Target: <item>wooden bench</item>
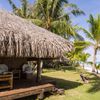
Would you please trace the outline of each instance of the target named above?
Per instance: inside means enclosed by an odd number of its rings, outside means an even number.
[[[11,90],[13,87],[13,76],[12,72],[8,72],[10,73],[1,74],[0,77],[0,89],[10,88]],[[5,83],[6,81],[6,85]],[[2,83],[2,84],[1,85],[1,83]]]
[[[3,92],[0,93],[0,100],[9,100],[18,99],[24,97],[33,95],[38,94],[39,96],[45,92],[49,92],[54,90],[55,86],[53,84],[47,83],[48,84],[38,85],[40,86],[35,86],[27,88],[23,88],[12,90],[7,91]]]

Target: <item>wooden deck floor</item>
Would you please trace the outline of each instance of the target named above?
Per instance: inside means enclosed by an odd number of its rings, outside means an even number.
[[[52,91],[54,89],[54,85],[50,83],[42,83],[44,82],[37,84],[33,81],[31,80],[21,80],[19,81],[20,80],[14,82],[15,84],[14,85],[14,89],[12,90],[2,90],[0,93],[0,100],[11,100],[21,98],[27,96],[29,96],[41,93],[42,91],[47,92],[48,91]]]

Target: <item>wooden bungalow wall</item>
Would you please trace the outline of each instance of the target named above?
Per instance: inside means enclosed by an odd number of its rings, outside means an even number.
[[[0,58],[0,64],[6,64],[7,65],[9,69],[17,69],[21,68],[23,64],[27,62],[27,59],[23,58]]]

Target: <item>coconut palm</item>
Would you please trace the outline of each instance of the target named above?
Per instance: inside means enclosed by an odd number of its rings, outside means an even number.
[[[67,53],[67,57],[74,63],[72,64],[78,64],[76,63],[80,64],[81,63],[84,67],[84,65],[87,61],[87,60],[90,55],[88,53],[84,53],[84,50],[91,45],[89,44],[91,43],[84,41],[75,41],[74,44],[75,50],[70,52],[71,53]]]
[[[90,56],[90,54],[88,53],[82,53],[84,52],[80,53],[79,58],[80,56],[80,61],[82,64],[84,69],[85,64],[87,63],[88,64],[87,60]]]
[[[71,63],[72,61],[74,65],[78,65],[76,64],[82,65],[83,69],[86,63],[88,63],[87,60],[90,56],[90,54],[89,53],[85,53],[81,51],[77,52],[79,53],[73,52],[70,53],[69,58],[71,58],[70,61],[71,59]]]
[[[13,9],[13,12],[17,15],[21,17],[29,19],[35,24],[42,27],[47,29],[48,30],[58,34],[64,37],[65,38],[74,37],[72,36],[76,37],[75,36],[79,38],[80,39],[82,39],[82,37],[75,31],[76,29],[72,27],[70,19],[70,15],[72,14],[76,16],[82,14],[84,14],[83,11],[80,10],[77,6],[73,4],[69,4],[67,0],[36,0],[34,4],[29,4],[28,0],[20,0],[21,4],[21,7],[19,8],[16,6],[12,0],[8,0]],[[70,8],[72,10],[67,10]],[[66,8],[66,13],[65,11]]]
[[[14,13],[19,16],[23,18],[29,19],[31,15],[30,14],[31,8],[29,3],[28,0],[20,0],[21,4],[21,7],[17,7],[15,3],[14,5],[14,2],[12,0],[8,0],[8,1],[12,8],[13,12]]]
[[[99,50],[100,46],[100,15],[98,15],[95,19],[91,14],[89,19],[88,22],[90,25],[90,30],[88,31],[84,29],[83,29],[87,36],[91,41],[91,45],[92,45],[94,50],[93,59],[93,64],[92,71],[94,72],[96,68],[96,58],[97,50]]]
[[[73,28],[71,23],[70,16],[72,14],[76,16],[77,15],[83,14],[83,13],[77,6],[73,4],[69,4],[67,0],[36,0],[35,4],[34,5],[35,12],[33,13],[35,13],[34,16],[35,14],[33,21],[33,22],[42,27],[47,29],[48,30],[49,30],[62,36],[65,38],[67,38],[74,35],[74,37],[76,33],[74,28]],[[69,9],[71,10],[68,10]]]

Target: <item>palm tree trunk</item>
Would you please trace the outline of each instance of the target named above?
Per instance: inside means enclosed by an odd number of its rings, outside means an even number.
[[[97,48],[94,48],[94,50],[93,61],[92,72],[95,72],[96,66],[96,60]]]
[[[99,73],[97,68],[97,75]]]
[[[83,69],[85,69],[84,66],[84,62],[83,65]]]
[[[42,81],[41,80],[41,76],[43,64],[43,61],[42,60],[38,60],[37,63],[37,73],[36,82]]]

